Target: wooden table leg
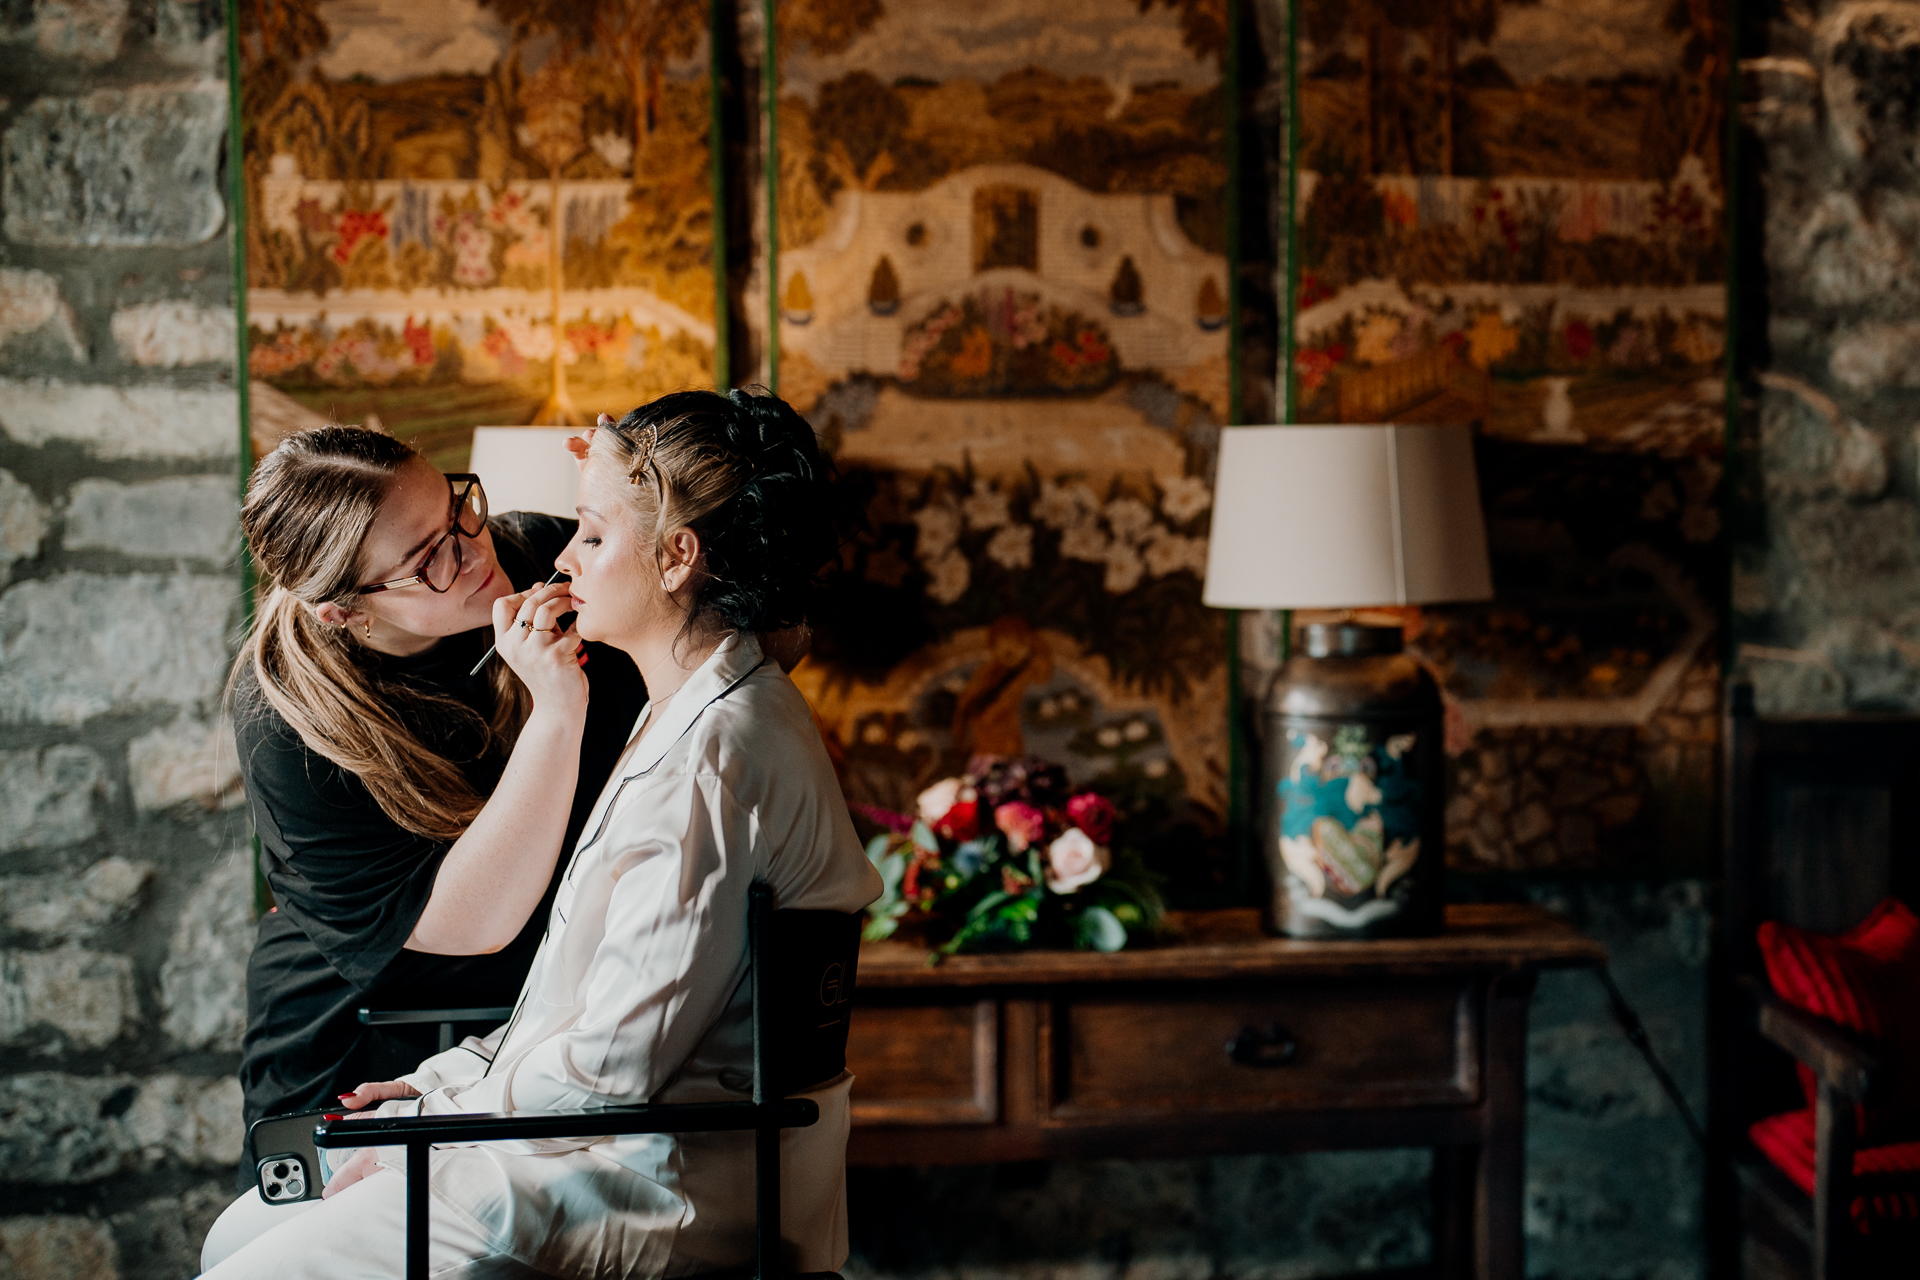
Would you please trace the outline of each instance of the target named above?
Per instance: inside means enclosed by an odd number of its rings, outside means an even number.
[[[1433,1257],[1435,1269],[1441,1280],[1467,1280],[1472,1275],[1474,1254],[1477,1148],[1469,1146],[1444,1146],[1433,1149],[1432,1193],[1433,1207]]]
[[[1529,1003],[1535,983],[1535,973],[1527,971],[1501,976],[1490,985],[1486,1013],[1485,1091],[1486,1133],[1477,1164],[1475,1261],[1478,1280],[1522,1280],[1525,1274],[1523,1228],[1525,1148],[1526,1033]]]

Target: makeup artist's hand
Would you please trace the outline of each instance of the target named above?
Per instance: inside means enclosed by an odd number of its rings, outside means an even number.
[[[340,1105],[349,1110],[343,1118],[358,1119],[378,1114],[372,1108],[385,1101],[418,1097],[418,1092],[412,1086],[399,1081],[360,1084],[350,1093],[339,1095]],[[355,1150],[350,1158],[335,1171],[322,1190],[322,1199],[329,1198],[369,1175],[379,1167],[378,1148],[367,1147]]]
[[[569,583],[557,582],[501,598],[493,606],[495,633],[499,654],[526,685],[532,695],[535,710],[584,716],[589,688],[582,669],[587,656],[577,631],[558,631],[558,618],[570,611]]]

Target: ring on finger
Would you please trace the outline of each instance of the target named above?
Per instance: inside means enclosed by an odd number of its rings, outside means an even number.
[[[550,627],[546,628],[534,627],[529,623],[528,628],[530,631],[540,633],[550,633],[558,630],[558,627]]]

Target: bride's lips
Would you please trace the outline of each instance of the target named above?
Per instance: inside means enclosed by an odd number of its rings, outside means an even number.
[[[494,578],[496,571],[493,567],[489,567],[487,575],[470,594],[469,598],[471,598],[487,587]]]

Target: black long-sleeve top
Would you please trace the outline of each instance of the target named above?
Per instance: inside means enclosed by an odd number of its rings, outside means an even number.
[[[512,943],[496,953],[458,956],[406,950],[450,844],[413,834],[388,817],[362,782],[309,748],[259,692],[248,669],[236,687],[234,703],[239,762],[275,908],[261,920],[247,971],[248,1016],[240,1075],[247,1119],[327,1108],[361,1082],[393,1080],[433,1052],[438,1029],[431,1025],[366,1028],[357,1021],[359,1008],[439,1008],[513,1004],[541,939],[564,856],[556,861],[555,881]],[[562,851],[571,848],[629,736],[646,696],[633,661],[616,649],[589,643],[589,703],[573,797]],[[444,639],[425,653],[403,658],[377,656],[385,674],[454,697],[486,718],[494,696],[486,675],[467,674],[494,639],[489,626]],[[497,558],[517,591],[545,581],[577,522],[539,514],[513,512],[493,518]],[[415,731],[457,763],[480,795],[490,795],[505,768],[507,751],[476,752],[472,725],[422,724]]]

